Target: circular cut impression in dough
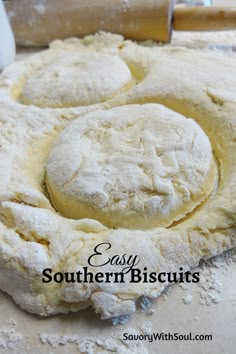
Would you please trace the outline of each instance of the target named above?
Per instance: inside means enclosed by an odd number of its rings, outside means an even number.
[[[93,112],[73,121],[61,134],[54,145],[48,159],[47,165],[46,182],[51,199],[55,207],[63,216],[74,219],[87,218],[95,219],[110,227],[140,228],[165,227],[182,218],[208,197],[213,188],[215,172],[211,146],[208,138],[196,122],[157,104],[148,104],[144,105],[132,105]]]
[[[26,80],[20,100],[22,103],[34,105],[41,107],[61,108],[63,107],[84,106],[103,102],[111,98],[116,94],[132,85],[132,76],[128,66],[125,62],[121,60],[118,56],[106,54],[95,54],[84,55],[78,54],[65,55],[60,59],[56,60],[39,70],[36,70],[34,74]]]

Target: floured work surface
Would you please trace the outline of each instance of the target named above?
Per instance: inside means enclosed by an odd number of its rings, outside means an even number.
[[[99,63],[113,62],[109,65],[113,79],[112,84],[106,84],[98,76],[94,83],[86,76],[87,64],[93,66],[87,59],[79,63],[83,77],[83,87],[66,88],[73,81],[69,80],[63,88],[60,76],[48,62],[48,57],[53,60],[64,50],[62,43],[55,43],[52,54],[43,54],[30,60],[32,65],[20,63],[5,72],[1,98],[1,115],[5,127],[3,155],[9,158],[1,158],[4,173],[1,193],[2,203],[1,217],[8,230],[3,225],[5,241],[3,253],[10,261],[1,273],[2,288],[10,293],[20,305],[30,311],[46,314],[71,311],[93,304],[105,318],[131,313],[136,309],[132,300],[143,294],[154,298],[164,289],[158,284],[132,284],[121,289],[104,283],[98,291],[78,284],[74,287],[47,285],[39,290],[41,269],[50,267],[73,271],[84,265],[94,245],[109,239],[117,253],[137,254],[134,244],[139,243],[142,266],[148,266],[151,271],[177,271],[181,265],[186,270],[197,265],[200,258],[214,255],[234,246],[235,207],[234,202],[235,184],[234,163],[235,95],[236,82],[233,74],[236,70],[233,60],[219,53],[189,51],[182,48],[151,48],[138,46],[129,42],[124,43],[120,37],[114,37],[111,47],[109,35],[96,38],[98,56],[103,56]],[[183,115],[179,119],[193,118],[198,124],[197,131],[190,130],[194,137],[202,136],[207,147],[209,138],[212,149],[205,158],[208,173],[202,177],[208,187],[194,189],[196,184],[180,189],[186,198],[196,192],[198,204],[197,211],[190,213],[186,219],[169,220],[168,229],[140,227],[138,232],[130,228],[112,230],[95,222],[70,220],[55,213],[50,203],[45,184],[49,169],[48,158],[58,134],[73,120],[90,111],[113,108],[117,106],[148,103],[160,103]],[[37,75],[46,65],[52,76],[53,87],[48,84],[48,92],[44,92],[47,101],[41,101],[40,85],[35,84],[43,74]],[[170,174],[179,166],[178,159],[169,151],[163,153],[168,159],[167,169]],[[173,195],[159,179],[154,186],[161,197],[168,202],[168,195]],[[81,102],[75,102],[72,94],[69,98],[72,109],[59,99],[65,97],[65,88],[81,98]],[[66,45],[73,53],[80,46],[79,41],[68,41]],[[195,143],[192,153],[201,154],[200,146]],[[90,50],[94,39],[87,39],[86,50]],[[65,73],[65,77],[73,77],[73,62],[72,69]],[[116,64],[123,71],[123,75],[116,74]],[[79,95],[80,90],[88,92],[84,98]],[[186,153],[189,149],[181,146],[179,151]],[[208,175],[213,175],[210,185],[206,179]],[[90,85],[96,88],[96,95],[92,94]],[[177,150],[178,139],[173,144],[173,150]],[[200,196],[205,194],[207,201],[203,203]],[[186,170],[184,183],[188,183]],[[185,136],[178,140],[185,143]],[[136,109],[127,106],[121,109]],[[172,191],[176,184],[169,185]],[[66,202],[70,203],[71,199],[67,197]],[[165,108],[166,115],[171,113]],[[52,93],[55,97],[47,98]],[[95,200],[97,208],[99,203]]]

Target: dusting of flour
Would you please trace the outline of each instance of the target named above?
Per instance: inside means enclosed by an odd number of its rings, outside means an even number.
[[[150,299],[146,297],[142,297],[139,301],[139,309],[144,313],[144,317],[143,321],[135,327],[128,325],[126,320],[122,318],[115,318],[112,324],[119,325],[120,334],[116,334],[112,337],[98,336],[84,338],[84,336],[76,335],[65,335],[58,333],[51,334],[45,333],[40,333],[40,340],[42,344],[49,345],[53,348],[57,348],[60,346],[65,346],[69,343],[75,345],[78,351],[83,354],[94,354],[103,349],[102,353],[133,354],[148,354],[149,352],[146,348],[145,341],[124,341],[122,337],[124,332],[135,335],[150,334],[156,331],[152,322],[152,316],[148,321],[146,316],[152,315],[155,312],[154,305]],[[231,264],[236,261],[236,248],[223,254],[201,263],[198,269],[200,273],[200,282],[196,284],[190,284],[184,283],[177,285],[181,290],[180,299],[190,308],[193,300],[197,300],[199,304],[208,306],[219,303],[224,297],[224,289],[220,281],[220,275],[227,271]],[[168,301],[168,297],[175,286],[170,286],[163,292],[162,297]],[[194,291],[196,286],[199,287],[199,291]]]
[[[223,300],[224,290],[223,286],[219,278],[219,275],[228,269],[232,262],[236,262],[236,250],[231,250],[219,256],[215,257],[207,261],[202,261],[199,267],[200,276],[200,280],[198,284],[199,289],[198,296],[197,300],[199,304],[209,306],[213,304],[217,304]],[[189,293],[181,298],[185,304],[190,304],[193,300],[193,296],[190,285],[183,283],[178,286],[183,290]]]
[[[100,335],[66,334],[53,329],[53,332],[43,331],[38,335],[38,341],[45,346],[45,352],[52,353],[56,352],[58,348],[64,348],[67,353],[73,347],[75,351],[84,354],[110,353],[125,354],[149,354],[147,341],[135,340],[137,341],[124,341],[123,334],[125,331],[131,335],[149,335],[157,331],[154,324],[152,315],[155,311],[155,302],[145,296],[139,299],[137,306],[143,314],[143,321],[134,325],[129,325],[128,319],[123,316],[112,319],[113,324],[117,325],[113,334],[108,336]],[[212,259],[207,261],[203,261],[198,268],[200,272],[200,282],[197,284],[190,284],[184,283],[177,285],[180,291],[175,302],[182,302],[188,306],[189,312],[194,301],[195,302],[204,306],[215,305],[224,299],[224,289],[221,283],[220,278],[236,260],[236,250],[234,249]],[[7,353],[16,353],[15,348],[18,348],[19,353],[27,352],[28,338],[21,333],[18,329],[21,323],[11,319],[3,323],[0,327],[0,352]],[[176,289],[176,286],[169,286],[161,296],[167,301],[170,293]],[[158,316],[158,307],[155,314]],[[194,317],[196,321],[201,318]]]
[[[19,347],[23,340],[23,336],[16,328],[16,321],[14,320],[8,320],[4,325],[0,327],[0,350],[4,350],[5,354],[7,350],[10,350],[16,348],[16,346]]]

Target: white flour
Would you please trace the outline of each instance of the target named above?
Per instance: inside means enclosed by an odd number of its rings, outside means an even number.
[[[125,325],[127,320],[124,316],[113,319],[113,324],[118,325],[119,333],[112,336],[107,337],[103,335],[97,336],[71,335],[58,332],[49,333],[43,332],[39,334],[39,339],[41,343],[50,348],[55,349],[63,346],[72,345],[79,352],[85,354],[105,353],[130,354],[148,354],[145,343],[145,341],[124,341],[123,336],[124,332],[134,335],[143,335],[152,333],[155,329],[152,322],[152,316],[147,321],[147,316],[155,312],[154,306],[151,300],[145,296],[139,299],[139,305],[140,311],[144,313],[143,321],[135,327]],[[219,303],[224,297],[224,289],[220,281],[220,276],[226,272],[232,263],[236,261],[236,250],[232,250],[223,254],[208,261],[203,261],[199,268],[200,272],[200,283],[190,285],[186,283],[177,285],[181,292],[177,297],[177,301],[181,300],[191,308],[193,301],[207,306]],[[5,322],[0,328],[0,352],[9,353],[15,352],[15,348],[20,348],[24,343],[24,348],[22,352],[26,352],[27,339],[17,328],[20,324],[13,320]],[[171,286],[162,295],[168,302],[168,297],[175,288],[175,286]],[[194,291],[194,287],[199,287],[199,291]],[[155,313],[158,315],[158,308]],[[200,318],[195,317],[196,321]]]
[[[182,298],[182,299],[185,304],[189,304],[192,303],[192,297],[193,299],[192,295],[188,294],[188,295]]]
[[[222,274],[222,272],[226,271],[232,262],[236,262],[236,250],[232,250],[217,257],[215,257],[208,261],[204,261],[200,264],[199,268],[200,274],[200,281],[197,286],[200,288],[198,301],[200,305],[205,305],[209,306],[220,302],[223,300],[223,296],[224,290],[222,285],[219,279],[219,274]],[[191,303],[193,299],[193,294],[189,293],[182,298],[182,299],[185,304]],[[190,290],[191,288],[187,283],[179,284],[182,290]]]
[[[46,10],[45,1],[41,1],[43,2],[38,2],[35,6],[35,10],[41,15],[45,13]]]
[[[130,334],[149,334],[155,331],[151,320],[147,321],[144,316],[143,322],[138,325],[137,328],[121,326],[127,322],[123,317],[119,318],[114,318],[113,325],[121,324],[120,329],[120,336],[108,337],[92,337],[82,338],[78,335],[74,336],[64,335],[57,333],[53,334],[43,333],[40,334],[40,339],[43,344],[47,344],[54,348],[58,348],[59,345],[65,345],[72,342],[82,354],[96,354],[98,349],[103,349],[105,353],[112,353],[112,352],[120,354],[127,353],[144,354],[149,353],[145,347],[145,342],[124,342],[122,339],[122,333],[127,332]],[[195,286],[199,287],[198,297],[197,300],[199,304],[208,306],[219,303],[224,298],[224,290],[219,279],[220,275],[226,271],[233,262],[236,262],[236,250],[234,249],[223,254],[223,255],[215,257],[208,261],[203,261],[199,267],[200,275],[200,283],[190,285],[186,283],[180,284],[178,286],[182,291],[181,299],[186,305],[191,306],[194,296],[196,297],[196,290],[194,293],[194,288]],[[152,307],[152,301],[146,297],[142,297],[139,302],[139,306],[142,312],[147,316],[151,314],[155,311]],[[174,288],[173,286],[166,289],[162,296],[168,301],[168,296]],[[186,290],[188,292],[185,296]]]
[[[49,335],[43,332],[40,336],[41,344],[49,344],[53,348],[58,348],[59,346],[63,346],[69,343],[74,344],[79,352],[85,354],[93,354],[98,353],[99,350],[105,350],[99,353],[104,353],[130,354],[136,353],[137,354],[149,354],[146,348],[139,342],[132,342],[128,344],[124,342],[121,336],[111,337],[92,337],[82,338],[81,336],[59,335],[61,334]],[[136,334],[141,333],[134,329],[129,328],[129,333]]]
[[[0,350],[4,349],[4,352],[6,352],[5,350],[13,349],[17,346],[22,343],[23,339],[23,335],[19,332],[16,329],[16,323],[14,320],[10,320],[5,323],[5,325],[0,327]]]

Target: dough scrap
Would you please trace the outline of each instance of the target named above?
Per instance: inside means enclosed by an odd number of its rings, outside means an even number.
[[[45,316],[79,310],[91,306],[105,318],[135,312],[135,300],[142,295],[157,297],[168,284],[154,283],[104,283],[100,284],[66,283],[42,283],[42,269],[51,268],[56,272],[75,272],[88,265],[88,258],[97,244],[107,242],[112,243],[112,248],[103,255],[104,260],[116,254],[136,254],[140,258],[139,269],[147,267],[150,272],[177,272],[181,266],[186,271],[198,265],[200,259],[210,257],[236,246],[236,224],[235,220],[236,210],[236,67],[234,54],[230,54],[233,58],[210,50],[205,52],[177,47],[163,47],[142,45],[123,40],[121,36],[103,33],[81,39],[54,42],[49,49],[26,60],[12,65],[3,72],[0,78],[0,258],[0,288],[12,296],[15,302],[25,310]],[[168,228],[156,228],[145,230],[138,230],[125,228],[111,229],[99,222],[91,219],[72,220],[59,215],[52,206],[45,185],[45,174],[48,157],[57,138],[71,120],[81,118],[84,114],[100,109],[106,110],[118,106],[148,103],[161,104],[184,116],[194,119],[208,137],[218,165],[219,175],[219,185],[204,203],[186,218]],[[82,106],[62,108],[47,108],[23,104],[20,99],[26,81],[33,73],[54,62],[66,52],[72,55],[77,51],[85,55],[96,52],[100,54],[116,56],[127,64],[134,80],[137,84],[119,92],[104,102]],[[109,265],[95,269],[99,272],[114,272],[114,267]],[[95,272],[94,268],[88,267],[91,272]],[[121,270],[118,265],[115,270]]]
[[[48,190],[54,207],[64,216],[73,219],[89,218],[98,220],[107,226],[116,228],[121,227],[145,229],[155,227],[167,227],[187,214],[208,197],[213,187],[215,172],[210,142],[205,134],[195,122],[159,105],[146,104],[148,105],[131,105],[104,111],[95,111],[71,123],[59,137],[51,151],[47,165],[47,174],[46,178]]]

